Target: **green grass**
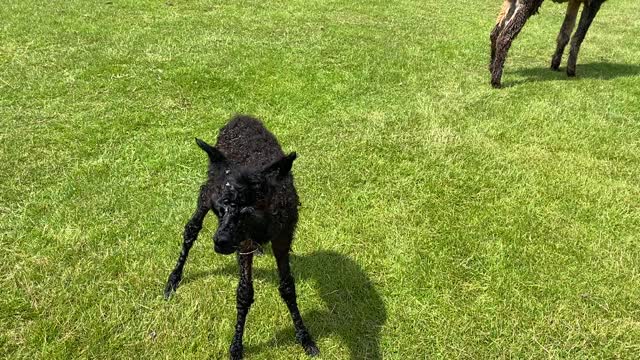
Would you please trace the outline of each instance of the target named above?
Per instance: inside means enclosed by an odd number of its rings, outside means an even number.
[[[619,0],[605,3],[582,48],[576,79],[546,70],[565,8],[548,1],[515,42],[505,67],[504,90],[491,90],[488,71],[488,35],[500,5],[498,1],[288,1],[60,1],[4,0],[0,10],[0,223],[0,357],[32,359],[103,358],[226,358],[235,319],[235,259],[214,254],[211,241],[216,222],[209,217],[187,264],[184,283],[169,303],[162,299],[163,286],[179,252],[182,229],[194,208],[197,190],[205,175],[206,157],[193,142],[195,136],[214,142],[217,130],[233,112],[252,113],[264,119],[286,149],[300,154],[293,168],[302,205],[293,263],[302,311],[325,359],[375,359],[377,349],[384,359],[459,358],[637,358],[640,353],[640,33],[640,2]],[[290,319],[277,291],[272,256],[256,258],[256,301],[250,312],[245,338],[246,359],[305,359],[302,349],[295,344]]]

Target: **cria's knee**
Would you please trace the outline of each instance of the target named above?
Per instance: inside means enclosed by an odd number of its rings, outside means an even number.
[[[238,288],[237,295],[237,306],[247,308],[245,307],[250,307],[251,305],[254,301],[254,291],[252,287],[248,287],[246,288]]]
[[[186,236],[190,236],[197,235],[203,226],[196,224],[190,222],[185,225],[184,234]]]

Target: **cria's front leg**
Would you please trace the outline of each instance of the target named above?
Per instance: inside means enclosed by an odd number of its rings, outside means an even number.
[[[203,220],[209,208],[206,204],[206,199],[205,188],[203,187],[200,194],[196,211],[185,226],[183,237],[182,249],[178,260],[174,269],[169,276],[164,292],[165,299],[168,299],[172,293],[176,290],[182,278],[183,269],[187,259],[189,252],[199,233],[202,227]]]
[[[240,277],[237,289],[237,321],[235,329],[235,333],[230,348],[230,359],[235,360],[242,359],[243,355],[243,345],[242,341],[246,318],[249,311],[250,307],[254,300],[254,291],[252,281],[252,263],[253,255],[251,252],[250,254],[238,255],[238,260],[240,271]]]

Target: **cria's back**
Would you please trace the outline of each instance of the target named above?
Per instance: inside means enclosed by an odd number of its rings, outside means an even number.
[[[237,115],[227,124],[221,129],[218,137],[216,146],[232,164],[248,167],[263,167],[268,165],[284,156],[282,149],[274,135],[265,128],[261,121],[252,117],[244,115]]]

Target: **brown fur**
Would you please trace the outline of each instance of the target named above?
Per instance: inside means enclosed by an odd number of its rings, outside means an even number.
[[[491,59],[489,67],[491,74],[491,85],[498,89],[501,85],[501,80],[504,63],[509,49],[513,40],[517,37],[529,17],[537,13],[544,0],[504,0],[495,25],[490,35],[491,45]],[[575,69],[580,46],[587,32],[601,5],[606,0],[551,0],[558,3],[568,3],[567,13],[557,39],[557,46],[551,62],[551,68],[555,70],[559,68],[563,53],[575,24],[580,5],[584,7],[577,30],[571,39],[571,48],[568,61],[567,70],[568,76],[575,76]]]

